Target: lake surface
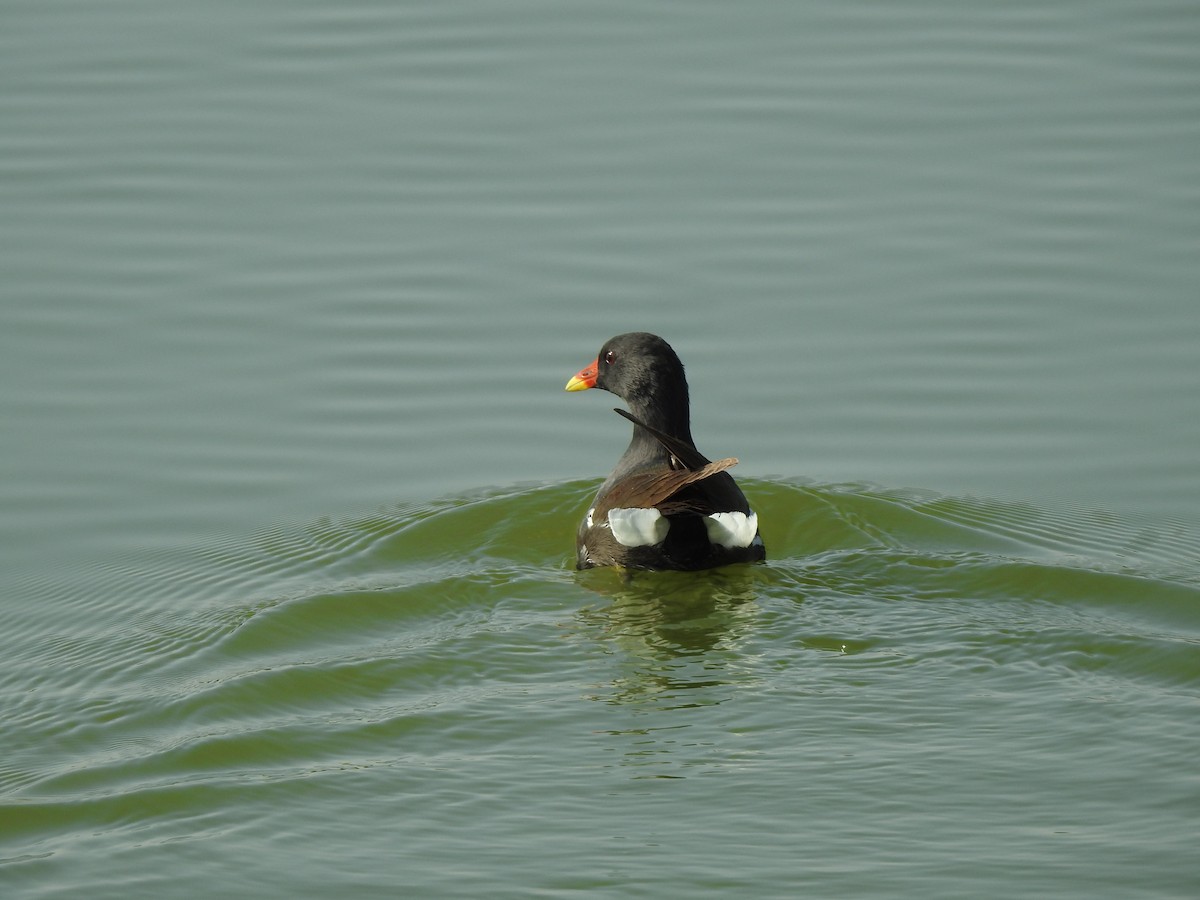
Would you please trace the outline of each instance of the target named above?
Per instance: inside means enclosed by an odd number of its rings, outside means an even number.
[[[123,3],[9,4],[0,33],[0,885],[4,897],[1195,897],[1200,804],[1200,15],[1181,3],[349,3]],[[759,514],[768,562],[701,574],[574,572],[574,526],[629,438],[611,395],[561,391],[607,337],[631,329],[662,333],[687,363],[700,450],[742,460],[734,472]]]

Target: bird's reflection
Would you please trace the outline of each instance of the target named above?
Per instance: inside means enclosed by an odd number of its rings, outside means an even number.
[[[735,685],[751,677],[739,650],[758,614],[755,600],[761,567],[748,565],[701,572],[622,572],[611,568],[580,573],[581,584],[605,598],[605,604],[585,608],[577,613],[584,630],[619,654],[617,677],[592,697],[607,702],[651,705],[661,708],[711,705],[727,699]]]

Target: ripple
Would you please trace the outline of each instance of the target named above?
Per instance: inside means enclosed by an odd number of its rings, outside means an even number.
[[[907,735],[932,734],[965,754],[977,753],[982,732],[970,704],[1005,703],[1009,725],[1028,752],[1050,753],[1055,741],[1038,733],[1054,705],[1188,704],[1200,674],[1200,587],[1192,573],[1200,539],[1177,523],[1152,523],[1097,511],[889,490],[869,485],[743,479],[762,520],[770,561],[701,573],[574,572],[570,567],[574,524],[595,489],[594,481],[511,486],[376,510],[368,515],[273,527],[247,539],[230,535],[205,547],[157,549],[110,565],[89,596],[89,625],[43,629],[25,622],[24,693],[9,689],[7,753],[0,788],[26,811],[20,833],[26,846],[57,848],[81,827],[112,843],[202,840],[229,827],[228,809],[250,806],[253,817],[353,788],[383,771],[425,797],[441,773],[483,768],[503,779],[507,758],[546,759],[545,734],[554,732],[556,755],[605,753],[605,766],[634,780],[676,780],[769,768],[780,760],[781,740],[820,761],[837,745],[859,755],[897,726]],[[780,710],[799,711],[822,723],[816,739]],[[68,608],[73,596],[43,587],[48,610]],[[861,784],[889,778],[882,758],[861,771]],[[715,716],[721,737],[696,725]]]

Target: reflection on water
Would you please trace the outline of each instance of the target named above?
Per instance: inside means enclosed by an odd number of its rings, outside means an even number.
[[[587,631],[625,657],[616,679],[591,698],[611,703],[650,704],[664,709],[718,704],[729,698],[735,688],[753,682],[743,659],[743,644],[756,625],[758,608],[755,602],[764,571],[763,567],[748,565],[701,573],[599,571],[580,573],[580,584],[608,600],[607,605],[585,607],[576,614]]]

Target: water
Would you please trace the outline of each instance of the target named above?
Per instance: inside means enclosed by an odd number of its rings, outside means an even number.
[[[0,596],[0,884],[6,897],[387,896],[1194,896],[1200,646],[1199,156],[1200,19],[1174,4],[828,5],[294,4],[202,7],[132,1],[14,6],[0,35]],[[610,396],[561,390],[608,336],[636,328],[665,334],[688,364],[701,450],[742,459],[735,473],[760,515],[769,563],[693,575],[572,571],[574,524],[628,439]]]

